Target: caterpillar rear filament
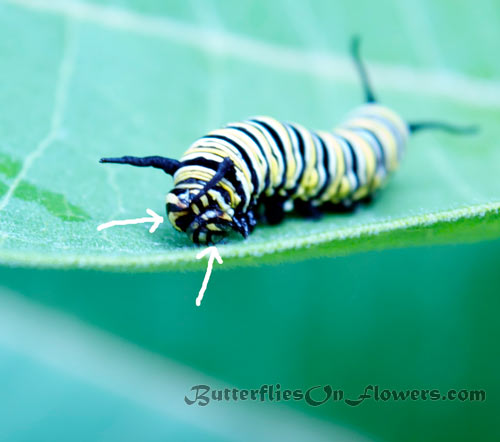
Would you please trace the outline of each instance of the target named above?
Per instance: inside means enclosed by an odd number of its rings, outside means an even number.
[[[352,112],[341,125],[332,131],[312,131],[298,124],[281,122],[271,117],[259,116],[241,122],[231,123],[196,140],[179,160],[158,156],[140,157],[101,158],[102,163],[116,163],[158,168],[173,176],[175,186],[166,196],[166,206],[169,220],[176,229],[187,233],[196,244],[216,243],[234,230],[246,238],[260,219],[270,224],[281,223],[286,211],[293,210],[307,217],[318,217],[322,212],[334,209],[348,210],[369,199],[386,181],[389,175],[396,170],[404,154],[409,135],[424,129],[439,129],[454,133],[471,133],[475,128],[454,126],[443,122],[428,122],[408,123],[391,109],[378,104],[359,54],[359,38],[352,41],[352,54],[363,85],[366,103]]]

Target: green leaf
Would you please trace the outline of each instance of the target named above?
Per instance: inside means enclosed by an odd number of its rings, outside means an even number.
[[[361,101],[361,90],[346,49],[350,35],[360,32],[365,40],[363,49],[376,90],[384,102],[411,120],[438,118],[460,123],[479,123],[480,135],[465,137],[429,133],[413,137],[401,168],[371,204],[349,215],[327,215],[317,222],[290,217],[280,226],[259,226],[247,240],[234,239],[219,247],[225,267],[351,253],[356,251],[445,242],[476,241],[500,236],[499,134],[500,100],[500,59],[491,55],[500,36],[497,20],[500,8],[486,1],[471,6],[450,1],[422,6],[416,3],[288,2],[280,4],[272,2],[183,2],[137,1],[94,2],[14,0],[0,4],[0,101],[0,262],[13,265],[151,270],[205,266],[194,258],[199,249],[166,222],[152,235],[147,225],[121,226],[97,233],[96,226],[111,220],[143,217],[147,207],[161,214],[172,179],[157,171],[97,164],[101,156],[161,154],[178,158],[193,140],[215,127],[256,114],[267,114],[316,128],[330,128]],[[480,20],[470,19],[481,10]]]

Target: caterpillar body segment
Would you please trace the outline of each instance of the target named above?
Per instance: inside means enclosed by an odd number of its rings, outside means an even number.
[[[174,187],[166,196],[167,217],[176,229],[187,233],[196,244],[214,244],[235,230],[246,238],[260,219],[271,224],[281,223],[286,211],[295,209],[299,214],[315,218],[328,208],[348,210],[361,201],[368,201],[398,167],[404,155],[410,134],[426,129],[437,129],[460,134],[474,132],[473,127],[459,127],[442,122],[424,122],[408,123],[393,110],[378,103],[369,83],[367,74],[359,55],[359,39],[353,39],[352,51],[356,67],[361,77],[366,103],[350,113],[340,125],[330,130],[314,131],[295,123],[283,122],[268,116],[257,116],[244,121],[231,123],[196,140],[179,160],[156,156],[140,158],[128,156],[117,158],[102,158],[101,162],[126,164],[159,168],[173,176]]]

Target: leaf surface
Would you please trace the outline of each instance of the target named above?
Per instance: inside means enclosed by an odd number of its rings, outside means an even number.
[[[234,239],[218,247],[225,267],[351,253],[356,251],[445,242],[464,242],[498,237],[500,230],[499,130],[500,106],[500,59],[491,56],[500,8],[484,1],[492,19],[470,20],[478,5],[453,5],[453,17],[443,5],[414,6],[364,2],[365,14],[356,14],[359,3],[335,2],[288,3],[286,8],[265,1],[237,4],[228,1],[169,4],[157,1],[88,2],[18,0],[0,3],[0,102],[0,262],[12,265],[137,270],[162,270],[205,266],[194,258],[199,250],[166,222],[152,235],[148,225],[121,226],[98,232],[95,227],[110,220],[144,217],[147,207],[163,215],[165,195],[172,186],[171,178],[158,171],[98,164],[100,156],[159,154],[178,158],[197,137],[228,122],[263,113],[318,129],[330,128],[361,100],[360,86],[347,52],[350,35],[360,32],[364,39],[364,54],[377,91],[383,102],[411,120],[443,119],[459,123],[478,123],[482,128],[478,136],[461,137],[432,133],[420,134],[411,140],[402,167],[372,203],[351,214],[327,215],[317,222],[291,217],[279,226],[259,226],[247,240]]]

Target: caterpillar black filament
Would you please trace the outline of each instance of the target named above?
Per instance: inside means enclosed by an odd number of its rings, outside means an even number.
[[[285,123],[263,116],[229,124],[195,141],[180,160],[156,156],[142,157],[101,158],[102,163],[118,163],[144,167],[149,166],[161,169],[174,177],[174,187],[166,198],[168,218],[177,230],[187,232],[195,243],[215,243],[233,231],[239,232],[246,238],[261,218],[272,225],[281,222],[286,211],[294,210],[305,216],[316,217],[323,211],[340,208],[344,210],[355,207],[357,203],[368,200],[372,194],[384,184],[387,178],[398,166],[402,158],[410,134],[422,129],[440,129],[455,133],[473,132],[474,128],[462,128],[439,122],[407,123],[394,111],[377,103],[359,55],[359,40],[355,38],[352,44],[352,53],[363,84],[366,103],[352,112],[345,122],[332,131],[311,131],[297,124]]]

